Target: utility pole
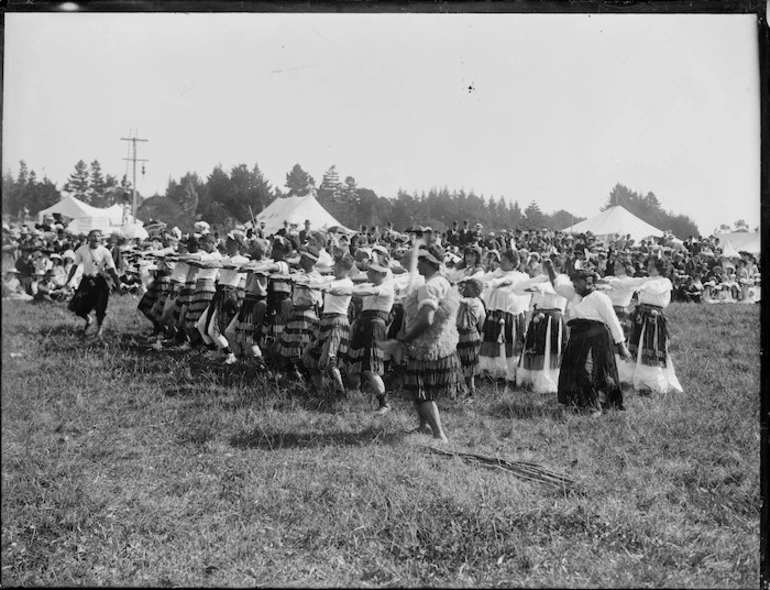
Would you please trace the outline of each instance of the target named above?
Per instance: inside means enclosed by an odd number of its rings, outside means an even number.
[[[132,146],[132,157],[128,158],[123,158],[123,160],[132,161],[133,163],[133,178],[132,187],[133,191],[132,208],[132,214],[135,222],[136,219],[137,207],[137,202],[136,198],[137,194],[136,185],[136,161],[145,162],[149,161],[145,159],[137,159],[136,154],[137,156],[136,142],[148,142],[148,139],[140,139],[136,137],[131,137],[129,138],[120,138],[124,141],[130,141]]]

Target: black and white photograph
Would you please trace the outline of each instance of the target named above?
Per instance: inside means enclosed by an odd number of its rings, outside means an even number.
[[[763,100],[768,94],[766,4],[736,3],[709,12],[681,4],[589,3],[327,4],[233,3],[224,7],[147,3],[9,3],[2,11],[2,458],[0,586],[287,587],[430,587],[747,588],[770,584],[760,531],[768,516],[761,494],[761,449],[768,444],[760,392],[761,222]]]

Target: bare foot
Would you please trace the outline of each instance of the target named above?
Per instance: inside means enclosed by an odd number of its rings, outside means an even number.
[[[86,322],[83,328],[82,327],[81,335],[84,337],[91,326],[93,322],[93,320],[90,315],[86,317]]]

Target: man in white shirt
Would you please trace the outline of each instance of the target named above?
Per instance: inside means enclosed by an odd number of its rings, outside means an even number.
[[[79,265],[83,265],[83,275],[76,292],[67,308],[86,321],[82,333],[83,337],[92,323],[90,312],[95,311],[98,328],[97,337],[101,338],[109,297],[110,286],[107,282],[105,275],[109,275],[117,287],[120,283],[111,252],[100,243],[102,236],[100,230],[95,229],[88,234],[88,243],[81,246],[75,251],[74,264],[70,269],[67,281],[67,286],[74,276]]]

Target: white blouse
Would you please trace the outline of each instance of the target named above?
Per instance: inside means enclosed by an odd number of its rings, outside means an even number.
[[[529,308],[530,295],[517,295],[515,291],[519,284],[530,279],[527,274],[515,270],[506,272],[501,269],[497,269],[491,273],[488,273],[479,278],[485,286],[482,297],[486,304],[488,311],[501,310],[516,315],[525,312]],[[505,286],[500,286],[501,282],[510,280],[512,284]]]
[[[196,277],[197,280],[207,279],[210,280],[216,280],[218,276],[220,269],[216,268],[199,268]],[[221,254],[217,249],[209,253],[202,253],[201,258],[202,262],[211,261],[216,261],[224,259]]]
[[[528,286],[537,290],[532,295],[532,305],[538,309],[557,309],[564,312],[567,303],[567,299],[557,293],[554,289],[546,275],[540,275],[532,280],[542,278],[546,281],[539,281]]]
[[[362,307],[362,311],[373,310],[385,312],[390,312],[393,306],[395,299],[395,293],[392,280],[386,280],[376,287],[372,284],[365,284],[360,286],[368,289],[375,290],[377,294],[364,296],[362,298],[363,303]]]
[[[218,281],[219,285],[224,285],[234,287],[238,287],[245,276],[245,274],[231,269],[221,269]],[[236,255],[231,257],[223,258],[221,262],[236,265],[242,265],[250,261],[247,257],[240,255]]]
[[[324,293],[323,313],[340,314],[347,314],[352,295],[334,295],[330,293]],[[354,288],[353,281],[348,277],[341,279],[335,279],[324,284],[331,289],[341,289],[339,288],[350,289]]]
[[[671,292],[673,288],[671,281],[667,278],[658,276],[656,277],[649,277],[644,284],[640,286],[638,293],[638,302],[641,304],[647,304],[659,306],[663,308],[667,307],[671,300]]]
[[[296,306],[316,305],[319,309],[323,303],[322,293],[318,289],[313,289],[310,285],[319,281],[323,277],[314,270],[308,273],[297,273],[301,275],[305,274],[308,280],[308,284],[295,283],[292,290],[292,304]]]
[[[630,277],[626,276],[620,277],[609,275],[604,277],[609,289],[602,291],[609,297],[612,302],[613,306],[626,307],[630,305],[633,295],[644,282],[649,279],[646,277]]]
[[[570,314],[573,319],[584,319],[602,322],[607,325],[616,344],[625,341],[625,336],[610,299],[607,295],[599,291],[594,291],[585,297],[581,297],[575,291],[572,283],[566,275],[558,275],[554,283],[554,290],[570,302]]]

